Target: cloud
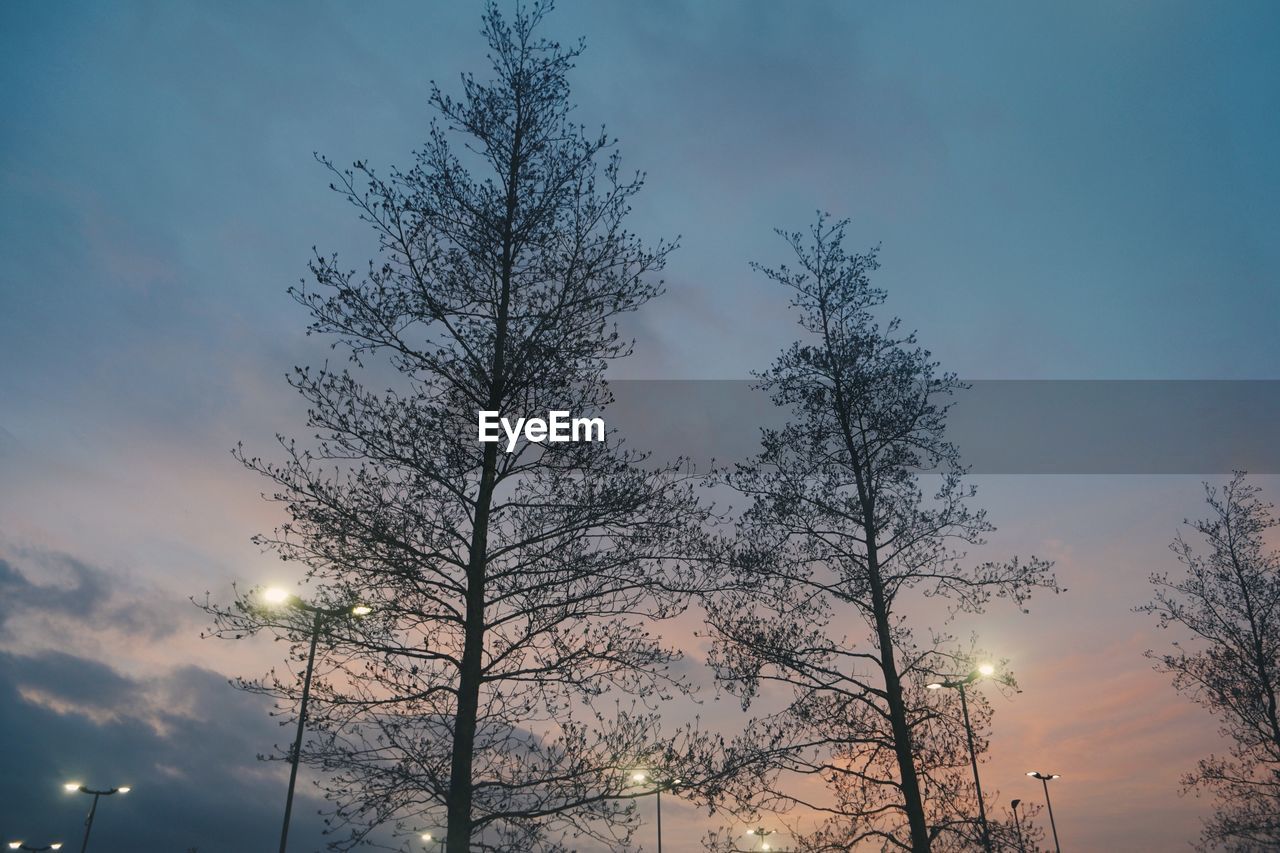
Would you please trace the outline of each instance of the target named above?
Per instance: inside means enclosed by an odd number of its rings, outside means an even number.
[[[0,652],[0,727],[5,733],[5,773],[0,775],[0,831],[8,838],[70,842],[78,839],[87,798],[63,792],[62,784],[71,779],[96,787],[131,785],[131,793],[101,802],[93,831],[93,848],[100,853],[142,850],[240,853],[269,847],[276,835],[285,791],[283,764],[257,762],[256,755],[284,738],[268,716],[264,700],[233,690],[221,675],[201,667],[185,666],[158,678],[134,679],[100,663],[56,651],[24,656]],[[290,840],[298,852],[322,847],[316,802],[301,783]]]
[[[170,607],[151,607],[146,591],[132,589],[118,577],[67,554],[35,550],[18,551],[28,567],[25,572],[11,561],[0,558],[0,639],[12,638],[17,632],[16,624],[30,615],[39,619],[70,619],[94,629],[107,629],[151,639],[162,639],[174,633],[178,626]]]

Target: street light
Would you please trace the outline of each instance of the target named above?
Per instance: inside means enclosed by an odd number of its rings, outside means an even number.
[[[1041,780],[1043,786],[1055,844],[1055,849],[1056,853],[1061,853],[1056,827],[1047,784],[1048,781],[1055,780],[1060,778],[1060,774],[1046,774],[1035,771],[1030,771],[1025,775]]]
[[[772,850],[771,846],[764,839],[776,833],[776,830],[767,830],[762,827],[757,827],[746,832],[746,836],[753,836],[760,839],[760,845],[759,850],[764,851],[768,851]]]
[[[1018,843],[1019,853],[1025,853],[1025,843],[1022,836],[1017,809],[1022,800],[1014,798],[1011,802],[1011,809],[1015,825],[1016,835]]]
[[[677,777],[661,781],[654,778],[642,771],[638,771],[632,774],[632,781],[642,784],[651,781],[654,785],[654,792],[656,796],[657,853],[662,853],[662,830],[661,793],[665,790],[673,790],[681,784],[683,780]]]
[[[288,606],[312,616],[309,650],[304,678],[295,739],[291,755],[291,767],[278,853],[285,853],[302,742],[305,728],[305,721],[317,643],[327,620],[348,616],[362,617],[372,612],[372,607],[359,603],[336,608],[319,608],[304,601],[299,597],[280,587],[270,587],[262,593],[262,600],[267,604],[274,607]]]
[[[27,845],[21,841],[13,841],[8,843],[8,848],[12,850],[27,851],[31,851],[31,853],[45,853],[45,851],[56,851],[61,849],[62,843],[58,842],[39,847]]]
[[[120,786],[102,790],[91,789],[78,782],[69,782],[63,785],[65,792],[77,792],[93,796],[92,804],[85,821],[85,830],[82,842],[81,853],[85,853],[96,812],[99,799],[104,796],[110,796],[116,794],[127,794],[132,789],[128,786]]]
[[[968,747],[975,783],[983,845],[987,853],[992,853],[992,847],[984,800],[981,787],[973,735],[967,704],[966,686],[975,682],[980,678],[994,675],[995,667],[989,663],[981,663],[965,677],[961,678],[927,684],[926,689],[935,690],[946,688],[959,690],[964,721],[967,737]]]
[[[436,837],[430,832],[423,833],[421,836],[421,840],[430,845],[433,841],[439,844],[443,852],[448,834],[442,831],[440,837]]]

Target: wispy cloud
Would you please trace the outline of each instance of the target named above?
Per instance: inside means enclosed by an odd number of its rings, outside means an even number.
[[[154,599],[144,590],[130,587],[117,573],[112,573],[67,554],[37,550],[21,550],[13,561],[0,558],[0,640],[14,638],[18,622],[37,620],[57,622],[71,620],[95,629],[106,629],[150,639],[161,639],[174,633],[180,624],[171,607],[153,607]]]

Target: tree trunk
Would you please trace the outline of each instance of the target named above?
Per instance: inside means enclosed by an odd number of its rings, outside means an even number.
[[[496,444],[486,444],[481,483],[477,497],[476,514],[468,566],[464,644],[458,685],[447,812],[447,853],[470,853],[472,803],[472,767],[482,670],[482,656],[485,640],[485,619],[488,521],[496,466]]]
[[[901,780],[901,786],[911,834],[913,853],[929,853],[931,845],[923,807],[923,803],[914,761],[911,733],[902,694],[902,687],[893,649],[890,621],[873,538],[869,536],[868,565],[874,617],[896,754]]]
[[[874,496],[871,489],[869,459],[866,465],[849,419],[848,400],[839,374],[834,377],[835,409],[857,487],[866,537],[867,572],[872,599],[872,609],[884,682],[905,810],[908,818],[913,853],[930,853],[931,845],[913,753],[913,742],[895,658],[890,619],[890,607],[885,592],[878,556],[878,527],[876,519]]]
[[[497,464],[497,444],[488,442],[485,446],[468,563],[464,645],[460,668],[453,742],[449,795],[447,806],[447,853],[469,853],[472,830],[472,767],[482,673],[482,660],[485,643],[486,574],[488,553],[487,540]],[[505,354],[514,263],[514,223],[518,200],[516,183],[520,164],[522,131],[518,111],[507,176],[506,216],[504,221],[501,266],[501,290],[496,318],[494,352],[491,368],[488,406],[490,410],[501,410],[506,375]]]

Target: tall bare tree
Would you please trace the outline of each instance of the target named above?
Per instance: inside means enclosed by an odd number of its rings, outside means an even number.
[[[245,464],[272,480],[291,520],[261,542],[305,566],[317,604],[334,607],[357,600],[373,608],[365,619],[337,624],[322,638],[305,759],[323,768],[342,847],[368,841],[374,828],[394,823],[402,831],[445,830],[448,852],[562,850],[557,839],[575,832],[622,844],[632,826],[630,767],[670,765],[687,742],[660,732],[653,702],[687,685],[668,668],[680,656],[652,633],[652,622],[680,613],[696,586],[697,572],[678,559],[705,516],[680,465],[657,466],[617,442],[519,443],[513,452],[476,440],[479,409],[513,418],[561,410],[599,416],[611,399],[604,376],[607,365],[631,352],[614,321],[656,295],[669,243],[648,247],[623,227],[641,178],[624,176],[612,140],[573,121],[567,76],[583,46],[566,48],[534,34],[551,3],[537,3],[506,18],[490,5],[482,21],[493,73],[488,83],[464,75],[460,98],[431,89],[438,118],[412,169],[381,176],[364,163],[334,173],[333,185],[377,235],[381,255],[359,274],[319,254],[311,265],[312,282],[292,292],[314,319],[310,328],[350,354],[348,368],[296,369],[290,382],[307,402],[314,443],[304,447],[282,437],[282,463],[241,455]],[[270,628],[300,643],[298,626],[242,593],[234,606],[213,609],[224,636]],[[298,682],[287,676],[244,683],[293,707]]]
[[[961,666],[944,653],[950,638],[932,633],[922,642],[905,613],[912,595],[943,597],[955,611],[979,612],[996,596],[1022,606],[1035,587],[1056,588],[1049,563],[1035,559],[965,566],[965,550],[992,529],[983,512],[970,510],[957,451],[943,436],[949,397],[964,386],[937,366],[895,319],[881,325],[873,315],[886,296],[869,283],[877,255],[845,252],[845,223],[820,218],[809,234],[782,233],[796,255],[797,267],[756,268],[789,291],[805,338],[786,349],[759,383],[793,416],[782,429],[764,431],[760,456],[724,475],[724,482],[750,500],[741,518],[732,562],[738,587],[715,597],[709,609],[717,671],[749,704],[763,683],[780,683],[792,698],[783,710],[759,720],[747,737],[762,745],[769,763],[793,777],[743,785],[746,802],[806,806],[828,814],[828,822],[801,845],[807,850],[844,850],[867,838],[890,848],[927,852],[938,835],[974,821],[956,810],[966,786],[967,760],[959,714],[948,691],[925,691],[926,683]],[[829,799],[819,804],[796,792],[795,779],[825,781]],[[984,727],[988,708],[979,698],[971,709],[977,727]],[[932,472],[934,494],[926,499],[920,472]]]
[[[1258,490],[1239,472],[1223,489],[1205,485],[1208,517],[1186,524],[1204,541],[1195,545],[1179,535],[1170,546],[1184,570],[1177,575],[1153,574],[1154,599],[1137,611],[1158,615],[1160,626],[1187,635],[1186,641],[1175,639],[1169,652],[1148,651],[1158,670],[1172,674],[1175,688],[1213,713],[1232,745],[1227,756],[1210,755],[1183,779],[1186,786],[1210,791],[1218,797],[1216,813],[1206,824],[1201,839],[1203,848],[1248,851],[1280,849],[1280,559],[1280,550],[1268,550],[1267,538],[1280,524]]]

